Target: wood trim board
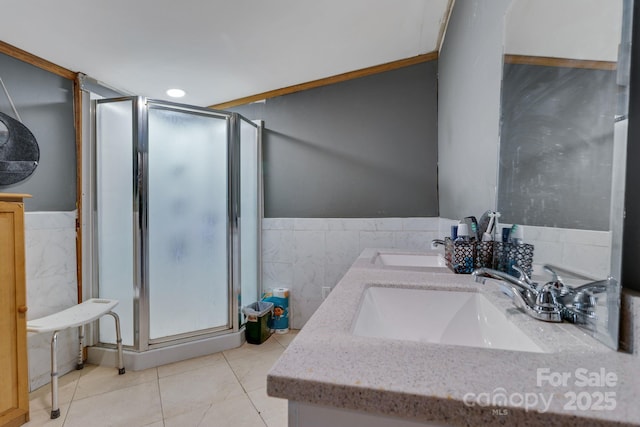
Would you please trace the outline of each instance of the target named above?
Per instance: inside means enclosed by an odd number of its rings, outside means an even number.
[[[617,66],[617,62],[586,60],[582,60],[563,58],[548,57],[505,54],[504,57],[504,63],[559,67],[588,69],[611,70],[616,70]]]
[[[25,51],[2,41],[0,41],[0,52],[45,70],[70,80],[75,80],[76,73],[42,58]]]
[[[320,79],[294,85],[261,93],[209,106],[209,108],[221,110],[262,100],[324,86],[376,74],[401,68],[434,60],[438,59],[438,52],[434,51],[429,53],[419,55],[412,57],[386,63],[340,74]]]
[[[80,80],[80,74],[67,69],[2,41],[0,41],[0,52],[29,64],[67,79],[73,81],[73,101],[76,154],[76,186],[77,190],[76,199],[77,216],[76,217],[76,250],[78,303],[82,302],[82,244],[81,221],[80,221],[82,209],[82,94]]]

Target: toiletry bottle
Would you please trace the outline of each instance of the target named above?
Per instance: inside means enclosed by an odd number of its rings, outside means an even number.
[[[519,252],[519,248],[523,243],[523,228],[515,223],[509,231],[509,236],[508,240],[511,244],[511,247],[509,249],[509,255],[507,261],[507,272],[511,275],[516,277],[520,275],[514,268],[514,266],[518,265]]]
[[[454,259],[456,264],[455,268],[457,273],[471,273],[473,270],[473,249],[471,239],[469,235],[469,228],[467,224],[462,221],[458,226],[458,236],[454,242]]]
[[[510,236],[510,242],[514,244],[519,245],[523,243],[523,229],[520,225],[515,224],[511,227]]]
[[[467,223],[462,223],[458,224],[457,231],[457,238],[454,240],[457,242],[469,242],[470,240],[469,232]]]
[[[503,227],[502,230],[502,240],[500,240],[504,243],[508,243],[510,242],[510,238],[511,228],[509,227]]]

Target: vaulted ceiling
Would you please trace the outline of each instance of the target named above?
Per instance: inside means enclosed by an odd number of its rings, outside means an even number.
[[[439,50],[452,0],[145,0],[3,0],[0,40],[71,70],[84,73],[112,87],[134,94],[159,99],[169,99],[164,91],[176,87],[185,90],[187,94],[180,102],[206,106]]]

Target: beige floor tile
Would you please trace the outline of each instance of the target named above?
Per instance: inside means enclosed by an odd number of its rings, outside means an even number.
[[[272,336],[261,344],[252,344],[248,343],[248,342],[237,348],[225,351],[223,353],[226,359],[230,360],[248,357],[262,354],[269,351],[277,349],[281,349],[285,348]]]
[[[250,391],[266,387],[266,375],[278,359],[284,350],[282,346],[281,348],[241,358],[233,359],[229,359],[229,364],[238,378],[241,384],[246,391]]]
[[[84,370],[70,372],[59,379],[59,395],[61,418],[50,420],[51,397],[49,384],[30,394],[31,420],[26,427],[86,427],[116,426],[137,427],[187,427],[192,426],[219,427],[287,427],[287,401],[266,396],[266,375],[290,342],[295,338],[297,331],[292,331],[288,334],[274,335],[261,345],[245,344],[239,348],[171,364],[143,371],[129,371],[121,377],[113,367],[86,365]]]
[[[259,414],[256,411],[248,397],[243,395],[229,400],[222,403],[215,403],[207,410],[199,426],[206,427],[264,427],[265,425]]]
[[[159,379],[163,413],[165,418],[170,418],[180,414],[190,412],[200,407],[231,398],[243,395],[243,390],[231,368],[226,363],[212,365]]]
[[[276,398],[268,396],[266,392],[266,387],[264,387],[248,392],[248,395],[253,404],[263,419],[269,424],[269,420],[274,420],[274,422],[280,420],[285,420],[284,426],[286,426],[286,422],[288,411],[288,401],[285,399]]]
[[[267,427],[287,427],[288,425],[288,414],[286,413],[283,415],[278,415],[273,417],[265,418],[263,417],[264,422],[266,423]]]
[[[196,369],[209,365],[221,363],[226,363],[225,358],[221,352],[209,355],[186,360],[165,365],[158,367],[158,377],[160,378]]]
[[[127,371],[122,375],[118,375],[118,369],[113,367],[90,365],[86,365],[82,371],[74,399],[82,399],[104,393],[152,381],[157,381],[157,369],[153,368],[141,371]]]
[[[74,370],[58,378],[58,401],[60,405],[70,402],[74,395],[79,379],[81,375],[81,371]],[[51,384],[46,384],[29,394],[30,406],[31,410],[51,407]]]
[[[188,412],[164,419],[164,427],[195,427],[200,426],[203,419],[207,410],[211,407],[211,403],[207,405],[193,408]]]
[[[289,332],[285,334],[275,334],[274,333],[273,338],[286,348],[297,335],[299,331],[300,330],[289,330]]]
[[[155,422],[151,424],[144,425],[143,427],[164,427],[165,425],[164,420],[160,420],[160,421]]]
[[[22,427],[62,427],[69,409],[70,402],[59,405],[61,412],[61,416],[53,421],[50,417],[51,410],[50,406],[44,407],[30,407],[30,421],[27,423],[22,425]]]
[[[71,403],[64,427],[83,427],[122,426],[130,427],[145,426],[162,421],[162,415],[158,385],[156,381],[152,381],[104,393],[79,400],[75,400]]]

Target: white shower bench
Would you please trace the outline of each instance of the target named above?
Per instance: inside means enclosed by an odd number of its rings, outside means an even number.
[[[119,316],[111,310],[118,304],[118,300],[99,298],[92,298],[82,303],[56,313],[37,319],[27,321],[27,331],[37,333],[54,331],[51,341],[51,392],[52,398],[51,419],[59,418],[60,414],[58,399],[57,344],[57,336],[60,331],[73,327],[79,327],[79,357],[77,369],[83,369],[83,361],[84,325],[100,318],[105,315],[111,315],[115,321],[118,355],[118,366],[120,376],[126,372],[123,364],[122,343]]]

